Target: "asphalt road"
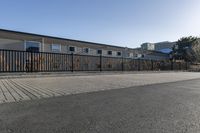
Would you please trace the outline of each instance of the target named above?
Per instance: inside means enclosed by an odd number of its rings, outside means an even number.
[[[193,80],[173,82],[174,83],[165,83],[120,89],[109,90],[71,95],[58,97],[25,101],[14,103],[5,103],[0,105],[0,133],[195,133],[200,132],[200,79],[193,79]]]

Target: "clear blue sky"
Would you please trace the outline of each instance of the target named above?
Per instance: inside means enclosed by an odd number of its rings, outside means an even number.
[[[120,46],[137,47],[144,42],[176,41],[179,37],[192,35],[196,36],[200,36],[200,0],[1,0],[0,7],[0,28],[35,33],[55,36],[88,41],[103,43]]]

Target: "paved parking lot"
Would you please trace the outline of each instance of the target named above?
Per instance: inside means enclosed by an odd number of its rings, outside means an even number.
[[[192,79],[194,80],[181,81],[170,83],[166,83],[133,87],[109,90],[72,95],[32,100],[2,104],[0,106],[0,133],[198,133],[200,130],[200,79]]]
[[[184,72],[167,72],[163,73],[152,73],[122,74],[110,74],[96,75],[96,74],[73,76],[56,76],[48,77],[26,78],[6,78],[0,79],[0,103],[15,102],[26,100],[38,99],[52,97],[67,95],[81,93],[86,92],[90,92],[104,90],[117,89],[130,87],[161,83],[173,82],[187,80],[200,78],[200,73]]]

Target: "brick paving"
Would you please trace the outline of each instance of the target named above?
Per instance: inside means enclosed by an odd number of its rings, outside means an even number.
[[[26,78],[4,78],[0,79],[0,103],[15,102],[19,102],[25,100],[31,100],[51,97],[67,95],[80,93],[97,91],[113,89],[117,89],[135,86],[139,86],[153,84],[172,82],[187,80],[196,79],[200,78],[200,73],[186,72],[168,72],[164,73],[148,73],[126,74],[118,74],[98,75],[94,75],[72,76],[60,76],[48,77]]]

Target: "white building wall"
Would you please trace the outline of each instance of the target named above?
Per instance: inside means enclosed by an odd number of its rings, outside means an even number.
[[[17,40],[5,39],[0,38],[0,49],[15,50],[24,50],[24,41]]]
[[[59,44],[61,45],[61,50],[59,51],[52,51],[52,44],[58,44],[60,43],[55,42],[49,43],[47,43],[44,41],[39,43],[43,44],[44,42],[44,46],[42,44],[41,46],[40,51],[41,49],[41,52],[60,53],[66,53],[71,54],[70,50],[69,52],[69,47],[71,46],[75,47],[75,52],[72,53],[77,54],[92,55],[99,56],[99,54],[97,54],[97,50],[102,50],[102,56],[115,57],[122,57],[122,56],[126,57],[128,57],[124,55],[124,51],[116,50],[111,49],[107,47],[103,48],[94,48],[94,45],[93,48],[81,46],[81,45],[79,46],[75,44],[71,43],[65,44]],[[24,51],[25,50],[24,41],[19,40],[5,39],[0,38],[0,49],[16,50],[20,50]],[[84,48],[89,48],[89,53],[85,53],[84,50]],[[108,55],[108,51],[112,51],[112,55]],[[121,52],[121,56],[118,56],[117,53],[117,52]],[[33,41],[31,40],[24,40],[27,41]]]

